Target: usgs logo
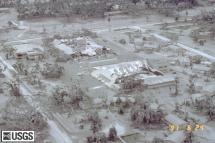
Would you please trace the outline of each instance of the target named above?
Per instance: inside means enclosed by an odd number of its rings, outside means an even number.
[[[35,138],[35,134],[34,131],[1,131],[1,142],[23,142],[27,141],[34,142]]]

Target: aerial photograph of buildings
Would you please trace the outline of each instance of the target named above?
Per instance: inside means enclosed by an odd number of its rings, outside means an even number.
[[[0,0],[0,132],[0,142],[7,143],[14,142],[27,143],[215,143],[215,0]]]

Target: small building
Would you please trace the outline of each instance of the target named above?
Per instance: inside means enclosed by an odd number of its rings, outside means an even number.
[[[44,50],[41,46],[34,44],[22,44],[18,45],[13,45],[12,47],[14,50],[14,55],[16,59],[21,59],[28,58],[32,60],[36,58],[37,57],[43,56],[44,54]]]
[[[171,87],[171,86],[175,87],[176,85],[176,81],[175,77],[171,76],[154,76],[156,77],[145,78],[144,80],[144,84],[147,88],[154,89],[152,88],[167,87]]]

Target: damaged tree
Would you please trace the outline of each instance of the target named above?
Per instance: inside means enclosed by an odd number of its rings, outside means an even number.
[[[27,70],[26,69],[25,65],[21,62],[16,62],[16,63],[12,65],[15,70],[20,74],[25,74]]]
[[[96,133],[101,129],[102,125],[102,121],[97,113],[96,113],[89,115],[88,120],[91,124],[91,129],[94,135]]]
[[[19,88],[19,83],[18,83],[15,81],[12,81],[8,82],[4,82],[4,83],[8,89],[10,95],[12,96],[16,96],[17,97],[21,96],[20,87]]]
[[[69,89],[69,90],[65,88],[57,87],[54,89],[53,93],[52,93],[55,100],[58,105],[71,105],[75,108],[80,108],[80,102],[83,101],[84,92],[77,86],[76,85],[72,85],[71,89]]]
[[[86,120],[85,121],[90,123],[90,130],[91,130],[93,134],[92,135],[87,137],[86,140],[87,143],[108,143],[108,139],[104,133],[98,132],[101,130],[102,126],[102,120],[99,116],[98,113],[89,113]]]
[[[32,85],[39,85],[37,86],[42,87],[42,84],[40,79],[38,75],[34,73],[29,74],[27,75],[28,79],[28,83],[30,83]]]

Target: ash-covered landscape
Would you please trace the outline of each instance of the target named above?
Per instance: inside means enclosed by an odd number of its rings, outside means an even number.
[[[215,0],[0,0],[0,131],[34,131],[34,143],[40,143],[215,143],[215,4]]]

